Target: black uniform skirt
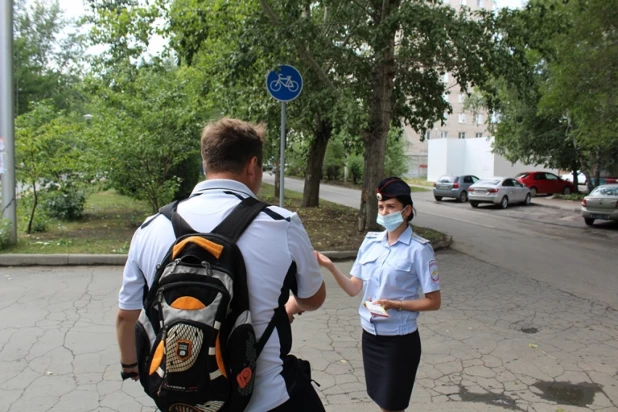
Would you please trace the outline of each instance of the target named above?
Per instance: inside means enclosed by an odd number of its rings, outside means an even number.
[[[368,394],[377,405],[386,410],[397,411],[403,410],[408,407],[421,355],[421,344],[418,330],[410,334],[395,336],[377,336],[364,331],[362,335],[362,350],[367,390]]]

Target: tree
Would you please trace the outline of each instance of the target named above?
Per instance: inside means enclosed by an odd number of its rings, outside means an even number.
[[[344,3],[328,0],[311,3],[309,10],[319,15],[319,19],[308,19],[294,7],[297,2],[260,0],[264,12],[280,32],[280,38],[293,39],[297,54],[306,62],[324,87],[336,90],[335,96],[352,96],[362,114],[357,117],[363,143],[364,163],[363,186],[359,219],[359,230],[376,229],[377,201],[373,195],[377,183],[383,178],[388,132],[391,126],[405,122],[422,134],[427,126],[441,119],[449,104],[441,98],[446,86],[441,81],[441,73],[451,72],[462,87],[484,81],[485,77],[482,67],[492,56],[493,39],[484,15],[473,17],[464,10],[458,11],[437,1],[386,1],[370,0],[364,3],[352,2]],[[320,55],[326,50],[327,59],[316,57],[314,44],[320,44]]]
[[[30,110],[32,103],[51,98],[56,107],[65,110],[81,103],[81,97],[75,87],[81,79],[81,65],[84,49],[84,40],[75,30],[64,36],[62,31],[69,31],[73,27],[72,23],[64,19],[57,0],[46,2],[39,0],[28,3],[24,0],[16,0],[15,5],[14,36],[15,94],[16,115],[20,115]]]
[[[117,83],[112,90],[101,85],[97,85],[93,107],[96,115],[89,130],[91,141],[100,156],[100,168],[114,188],[134,198],[148,201],[154,213],[175,196],[184,179],[192,179],[191,188],[198,180],[200,152],[198,136],[204,120],[208,117],[208,112],[200,105],[191,84],[200,74],[190,68],[164,68],[156,67],[140,67],[131,83]],[[186,170],[184,175],[178,175],[184,164],[194,165],[194,171]]]
[[[295,50],[290,44],[262,13],[258,1],[234,2],[175,0],[167,12],[172,47],[178,55],[181,63],[197,67],[208,73],[209,82],[205,90],[209,98],[221,113],[268,124],[269,149],[278,154],[279,136],[279,103],[266,94],[264,79],[265,74],[281,62],[294,65],[302,72],[304,80],[303,92],[299,99],[287,105],[287,126],[290,138],[307,140],[308,144],[300,146],[307,149],[304,165],[305,186],[302,205],[308,207],[319,205],[319,188],[325,151],[335,126],[335,104],[334,91],[323,87],[320,81],[304,60],[295,55]],[[290,12],[308,20],[317,19],[320,14],[299,3],[291,7]],[[322,57],[330,48],[320,46],[314,40],[311,47]],[[276,179],[274,195],[278,195],[278,179]],[[277,178],[281,168],[276,168]],[[324,39],[318,35],[317,40]]]
[[[496,136],[495,149],[510,160],[528,163],[541,163],[547,166],[574,170],[583,169],[585,175],[594,170],[597,178],[593,180],[587,175],[589,189],[599,182],[600,170],[614,167],[618,154],[618,133],[616,95],[618,91],[618,82],[615,75],[618,56],[616,21],[616,10],[602,1],[589,1],[533,0],[522,10],[502,11],[495,22],[504,49],[510,52],[488,70],[495,79],[482,88],[485,97],[492,102],[486,106],[500,113],[500,122],[493,127]]]
[[[328,140],[344,123],[359,130],[348,134],[362,139],[365,159],[363,192],[359,222],[359,230],[376,228],[377,202],[373,193],[376,185],[383,176],[388,132],[392,124],[399,126],[402,120],[422,132],[427,125],[440,119],[449,106],[441,97],[445,87],[441,80],[441,72],[450,71],[463,86],[484,80],[482,66],[491,56],[492,37],[485,20],[444,6],[438,0],[388,1],[370,0],[364,4],[329,0],[306,2],[283,0],[264,0],[235,3],[219,1],[176,0],[171,8],[169,20],[176,39],[175,48],[184,61],[196,65],[196,59],[205,59],[226,74],[222,83],[228,86],[240,77],[247,87],[241,95],[246,101],[255,96],[263,99],[263,75],[283,58],[288,62],[299,65],[308,87],[303,90],[302,105],[291,105],[299,110],[296,123],[289,125],[304,136],[314,136],[309,152],[304,199],[304,204],[310,205],[317,201],[322,163]],[[250,110],[260,108],[273,119],[272,105],[255,103]],[[253,78],[257,83],[248,83]]]
[[[62,188],[73,183],[82,181],[84,168],[82,156],[84,149],[84,144],[80,137],[83,131],[83,125],[71,118],[63,112],[58,110],[49,100],[32,104],[30,111],[16,118],[16,163],[17,181],[29,189],[33,198],[27,226],[27,233],[31,233],[39,204],[41,190],[51,185]]]

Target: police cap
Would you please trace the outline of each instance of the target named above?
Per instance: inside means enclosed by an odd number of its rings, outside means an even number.
[[[410,204],[411,202],[411,193],[410,186],[401,179],[396,177],[391,177],[383,180],[378,184],[377,189],[377,194],[376,196],[378,200],[381,200],[389,198],[401,197],[401,196],[410,198]]]

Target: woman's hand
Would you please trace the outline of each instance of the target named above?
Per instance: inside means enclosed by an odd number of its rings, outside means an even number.
[[[393,309],[398,310],[401,306],[401,302],[398,300],[395,301],[386,299],[381,299],[373,301],[374,304],[382,306],[385,310]]]
[[[294,295],[290,295],[290,296],[285,306],[286,311],[290,322],[291,323],[294,321],[295,315],[301,315],[305,312],[299,308],[295,298]]]
[[[333,265],[333,263],[329,258],[322,254],[317,251],[313,250],[319,265],[326,268],[330,270],[330,269]]]

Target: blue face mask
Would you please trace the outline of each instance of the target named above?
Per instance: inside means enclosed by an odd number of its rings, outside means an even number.
[[[398,228],[403,222],[403,218],[402,213],[405,208],[402,211],[390,213],[390,214],[383,216],[378,213],[376,221],[379,225],[383,226],[387,231],[391,232]]]

